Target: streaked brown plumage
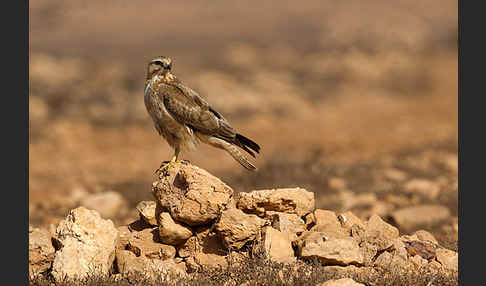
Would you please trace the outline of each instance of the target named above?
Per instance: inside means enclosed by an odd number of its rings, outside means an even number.
[[[202,142],[227,151],[235,160],[248,170],[256,170],[255,166],[242,154],[236,146],[242,149],[255,158],[254,152],[259,153],[260,149],[259,145],[243,135],[236,133],[227,120],[213,108],[193,90],[186,86],[171,73],[172,61],[167,57],[158,57],[150,61],[147,68],[144,99],[147,110],[153,120],[156,129],[175,150],[175,154],[170,163],[176,163],[180,152],[185,150],[192,151],[196,149],[198,143]]]

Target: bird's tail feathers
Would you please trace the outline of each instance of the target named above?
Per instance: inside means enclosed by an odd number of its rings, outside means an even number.
[[[253,152],[248,149],[250,149],[257,153],[259,153],[260,149],[260,146],[256,143],[250,139],[240,134],[236,134],[235,139],[236,144],[247,152],[254,157],[255,157],[254,153]]]
[[[209,143],[214,146],[223,149],[229,153],[235,160],[248,170],[253,171],[255,171],[257,168],[241,153],[236,146],[226,141],[216,137],[210,137],[209,139]]]

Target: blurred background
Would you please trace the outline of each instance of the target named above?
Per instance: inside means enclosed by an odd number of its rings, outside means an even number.
[[[96,209],[119,225],[138,218],[134,207],[139,201],[153,199],[150,191],[154,171],[162,161],[170,159],[173,151],[157,133],[143,103],[143,89],[147,62],[154,56],[170,56],[173,60],[173,72],[185,83],[197,91],[228,119],[236,130],[260,143],[262,151],[255,162],[259,169],[256,173],[247,172],[225,152],[203,145],[194,153],[184,154],[184,158],[218,176],[238,192],[258,189],[299,186],[315,192],[317,207],[337,211],[351,210],[364,219],[375,212],[397,225],[395,212],[419,206],[439,206],[443,212],[441,217],[399,226],[401,231],[409,232],[421,228],[431,231],[441,243],[453,249],[457,247],[457,211],[458,69],[457,50],[458,20],[457,1],[448,0],[344,1],[151,1],[88,1],[30,0],[30,81],[29,112],[30,122],[29,211],[30,225],[47,227],[60,221],[71,208],[81,205]]]

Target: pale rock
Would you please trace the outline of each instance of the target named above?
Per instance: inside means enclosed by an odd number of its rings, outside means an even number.
[[[350,278],[342,278],[340,279],[335,279],[329,280],[325,282],[317,284],[316,286],[363,286],[366,284],[362,284],[357,282]]]
[[[430,242],[436,244],[438,244],[438,242],[434,236],[429,232],[424,230],[419,230],[413,233],[419,240],[426,242]]]
[[[157,225],[156,212],[156,202],[154,201],[142,201],[137,204],[136,208],[139,213],[140,217],[146,222],[151,225],[155,226]]]
[[[255,239],[257,234],[265,223],[265,220],[258,217],[258,216],[251,214],[247,214],[239,209],[233,208],[234,209],[229,209],[223,212],[219,220],[215,225],[216,230],[220,236],[226,248],[234,250],[238,250],[246,243]]]
[[[149,279],[155,279],[169,275],[169,280],[171,275],[177,277],[186,277],[185,263],[178,263],[173,259],[164,260],[152,259],[141,256],[137,257],[133,252],[126,250],[116,250],[116,259],[117,267],[121,274],[125,275],[132,274],[140,274]]]
[[[424,267],[428,265],[428,261],[420,256],[421,255],[416,255],[411,257],[410,256],[409,261],[410,263],[418,268],[420,268]]]
[[[347,188],[347,184],[345,180],[341,178],[337,177],[332,177],[328,179],[328,186],[333,189],[340,190],[345,189]]]
[[[179,164],[175,166],[171,166],[161,173],[158,180],[153,183],[152,192],[157,202],[162,210],[167,210],[175,221],[181,222],[191,226],[196,226],[208,224],[217,218],[221,212],[235,204],[233,197],[233,190],[219,179],[206,171],[190,164]]]
[[[228,265],[227,260],[227,252],[220,237],[209,227],[204,226],[200,227],[196,230],[197,246],[197,250],[194,255],[195,261],[198,265],[211,268],[218,267],[225,267]]]
[[[36,228],[31,228],[29,225],[29,273],[30,277],[34,277],[39,274],[49,269],[54,259],[54,254],[55,250],[52,244],[51,239],[51,234],[47,230]]]
[[[392,212],[391,216],[397,226],[404,230],[405,232],[409,232],[420,227],[426,226],[430,226],[436,224],[449,218],[450,214],[449,210],[445,207],[440,205],[421,205],[417,206],[413,206],[405,208]]]
[[[305,223],[300,217],[295,214],[290,214],[279,212],[267,211],[267,217],[271,222],[272,227],[281,232],[287,235],[291,241],[297,238],[297,236],[306,231]]]
[[[398,182],[402,182],[407,179],[407,174],[404,172],[398,169],[394,168],[390,168],[384,171],[384,173],[385,177],[391,180]]]
[[[298,256],[305,259],[316,259],[324,264],[338,265],[361,264],[363,263],[363,256],[357,243],[354,239],[350,237],[328,240],[325,239],[324,234],[320,233],[315,233],[320,235],[311,234],[298,243]]]
[[[369,243],[377,246],[377,251],[383,250],[390,247],[393,243],[394,239],[398,238],[399,232],[397,228],[385,222],[377,215],[372,215],[369,219],[366,224],[364,235],[364,240]]]
[[[349,236],[349,231],[342,227],[341,224],[336,215],[333,211],[318,209],[314,211],[315,221],[315,225],[311,229],[311,231],[322,232],[326,236],[328,240],[336,238],[343,238]]]
[[[365,225],[362,220],[355,215],[350,211],[347,211],[347,212],[340,214],[337,217],[342,227],[350,231],[352,226],[356,224],[364,228],[366,226]]]
[[[247,213],[256,214],[263,217],[266,211],[274,211],[292,214],[297,214],[300,218],[311,212],[315,209],[315,204],[314,193],[301,188],[280,188],[282,189],[260,190],[254,191],[247,193],[239,193],[240,198],[237,203],[237,207]]]
[[[440,262],[444,269],[452,271],[458,271],[458,253],[454,251],[443,248],[441,248],[436,250],[436,258],[438,262]]]
[[[80,205],[86,208],[98,211],[102,217],[111,218],[115,217],[121,214],[125,211],[128,204],[125,199],[120,193],[112,191],[107,191],[109,192],[104,192],[92,194],[86,196],[82,198],[79,202]]]
[[[196,236],[192,236],[183,243],[177,246],[177,253],[179,257],[184,258],[194,256],[198,250],[199,246],[198,243],[198,239]]]
[[[56,281],[62,281],[63,279],[82,278],[92,274],[103,275],[107,275],[113,263],[118,236],[118,231],[111,220],[104,220],[97,211],[85,209],[83,206],[70,211],[65,220],[61,221],[58,226],[56,232],[56,238],[61,248],[56,253],[51,272]]]
[[[440,192],[440,185],[432,181],[427,180],[423,179],[413,179],[409,181],[404,185],[404,191],[408,193],[415,193],[420,194],[420,195],[429,199],[436,199]]]
[[[128,240],[127,244],[126,249],[134,253],[137,257],[140,256],[153,259],[167,260],[175,257],[176,250],[174,246],[160,243],[154,241],[152,236],[142,236],[132,235]]]
[[[290,240],[287,235],[269,226],[265,226],[262,230],[261,237],[259,238],[254,250],[255,253],[260,253],[264,254],[264,256],[272,261],[282,263],[291,263],[295,261],[294,251]]]
[[[162,242],[168,244],[173,245],[177,245],[185,242],[188,238],[192,236],[192,230],[188,227],[174,221],[169,213],[165,212],[161,212],[158,217],[159,229],[159,237]]]
[[[129,226],[121,226],[117,228],[119,235],[117,242],[116,249],[119,249],[124,250],[126,246],[128,243],[129,239],[132,235],[132,233],[128,227]]]

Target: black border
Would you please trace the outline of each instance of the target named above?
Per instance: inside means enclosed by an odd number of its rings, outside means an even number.
[[[3,30],[2,45],[2,69],[3,74],[2,105],[2,150],[4,155],[2,159],[2,203],[0,208],[2,212],[2,243],[3,247],[2,256],[5,263],[4,269],[4,283],[15,285],[28,285],[28,232],[29,218],[28,214],[29,188],[28,174],[29,146],[29,111],[28,107],[29,81],[29,1],[5,1],[2,6],[1,26]]]

